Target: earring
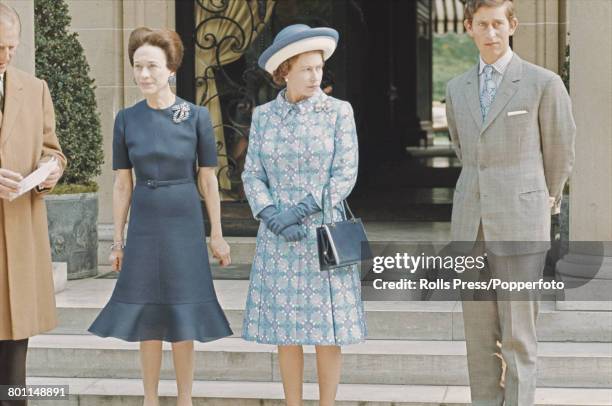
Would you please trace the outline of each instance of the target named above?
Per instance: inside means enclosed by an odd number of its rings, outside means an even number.
[[[175,75],[171,75],[170,77],[169,75],[168,82],[171,87],[172,86],[176,85],[176,77]]]

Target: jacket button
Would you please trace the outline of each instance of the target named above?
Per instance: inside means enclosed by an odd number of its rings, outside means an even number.
[[[485,170],[487,168],[486,164],[482,163],[480,165],[480,170]]]

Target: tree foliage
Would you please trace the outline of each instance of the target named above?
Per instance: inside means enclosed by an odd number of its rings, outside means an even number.
[[[56,115],[56,129],[61,146],[68,159],[68,165],[61,182],[65,184],[91,184],[96,176],[100,174],[103,161],[102,138],[99,114],[97,108],[94,80],[90,78],[90,68],[76,33],[68,32],[71,21],[68,6],[64,0],[35,0],[35,58],[36,76],[45,80],[48,84],[53,101]]]

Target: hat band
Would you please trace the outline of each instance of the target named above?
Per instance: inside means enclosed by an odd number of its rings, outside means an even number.
[[[306,52],[319,50],[323,51],[324,60],[327,60],[333,53],[336,47],[336,42],[333,38],[326,36],[318,36],[314,37],[306,38],[292,43],[284,47],[272,55],[265,64],[265,70],[272,74],[282,62],[296,55]]]

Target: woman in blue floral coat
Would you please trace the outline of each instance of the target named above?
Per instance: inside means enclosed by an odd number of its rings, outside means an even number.
[[[339,34],[331,28],[312,28],[302,24],[286,27],[276,37],[273,44],[260,56],[259,65],[274,76],[274,80],[287,85],[274,100],[256,108],[253,113],[248,152],[242,177],[246,194],[255,217],[261,219],[243,326],[243,337],[248,340],[278,345],[280,367],[288,406],[301,405],[303,370],[303,344],[316,346],[320,393],[320,406],[333,405],[340,377],[341,363],[340,346],[365,341],[366,333],[363,306],[360,296],[359,270],[354,266],[324,272],[320,270],[317,250],[316,229],[322,222],[322,208],[329,223],[332,212],[335,220],[343,218],[341,201],[348,196],[356,181],[358,165],[358,145],[353,112],[350,104],[326,95],[320,88],[324,61],[334,52]]]

